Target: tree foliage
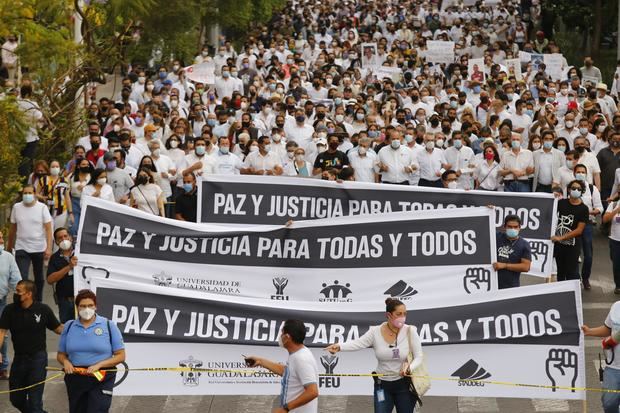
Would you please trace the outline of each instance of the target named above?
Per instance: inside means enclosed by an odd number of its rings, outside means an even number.
[[[8,97],[0,100],[0,206],[10,204],[21,189],[21,180],[17,172],[21,160],[18,155],[25,145],[25,138],[27,131],[27,127],[25,122],[23,113],[18,108],[14,97]],[[2,225],[3,221],[0,225],[0,230]]]

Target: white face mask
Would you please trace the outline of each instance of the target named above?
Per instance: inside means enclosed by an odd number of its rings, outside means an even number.
[[[274,134],[273,136],[272,134],[272,139],[276,142],[280,142],[281,140],[281,136],[278,134]]]
[[[114,132],[119,132],[121,128],[120,125],[114,125],[113,128]]]
[[[79,310],[79,315],[82,319],[87,321],[93,318],[95,314],[95,309],[91,308],[87,308]]]
[[[66,251],[70,249],[72,245],[72,243],[70,240],[66,239],[59,243],[59,248],[63,250],[64,251]]]
[[[278,338],[278,343],[279,347],[280,347],[284,348],[283,337],[282,333]]]
[[[155,149],[152,151],[152,155],[155,157],[159,157],[161,151],[159,150],[161,149]]]
[[[50,168],[50,174],[55,177],[59,175],[60,171],[60,168],[58,167],[54,167]]]
[[[437,147],[438,147],[442,148],[444,145],[444,140],[442,139],[437,139],[436,143]]]
[[[97,184],[102,186],[102,185],[106,184],[107,180],[106,178],[101,178],[97,179]]]
[[[251,146],[249,149],[250,152],[254,152],[258,151],[258,146]]]
[[[457,189],[457,182],[451,181],[453,182],[449,182],[447,186],[448,186],[449,189]]]
[[[303,161],[304,159],[304,155],[302,154],[299,154],[295,155],[295,160],[299,162]]]
[[[178,141],[172,140],[174,141],[170,141],[170,147],[174,149],[175,148],[177,148],[179,144]]]

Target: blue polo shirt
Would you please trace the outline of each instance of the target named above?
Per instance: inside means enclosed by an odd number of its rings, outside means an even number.
[[[68,358],[74,366],[87,367],[112,357],[113,353],[124,348],[124,342],[120,331],[115,322],[110,322],[104,317],[97,315],[95,320],[87,329],[83,326],[79,319],[73,320],[65,324],[60,340],[58,351],[68,354]]]

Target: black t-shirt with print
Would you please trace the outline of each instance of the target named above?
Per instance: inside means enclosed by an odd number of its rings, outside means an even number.
[[[580,222],[587,224],[589,217],[589,208],[584,204],[574,205],[567,199],[561,199],[557,205],[557,216],[556,235],[561,236],[574,230],[575,230]],[[562,241],[560,241],[559,244],[566,247],[581,247],[581,237],[580,237]]]

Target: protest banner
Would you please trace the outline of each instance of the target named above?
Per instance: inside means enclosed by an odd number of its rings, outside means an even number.
[[[211,84],[215,84],[215,73],[214,75],[215,66],[214,62],[208,61],[204,62],[184,68],[185,73],[188,80],[198,83]]]
[[[476,81],[484,84],[485,79],[484,64],[484,59],[480,58],[478,59],[469,59],[468,64],[468,79],[472,81]]]
[[[506,216],[513,214],[520,216],[522,224],[521,236],[529,240],[533,255],[531,275],[550,277],[553,258],[553,244],[549,238],[555,234],[556,212],[556,201],[552,194],[449,190],[408,186],[350,182],[341,183],[290,177],[230,176],[208,176],[198,186],[198,218],[201,222],[218,224],[271,225],[293,220],[303,220],[406,211],[417,213],[424,210],[494,205],[495,209],[495,225],[501,227]]]
[[[74,279],[75,291],[88,287],[90,280],[97,276],[222,294],[269,299],[323,302],[383,301],[388,295],[408,300],[426,295],[470,294],[497,290],[497,276],[491,265],[496,259],[493,211],[487,208],[475,208],[447,211],[428,211],[415,214],[398,213],[373,217],[372,222],[366,217],[346,217],[295,223],[292,227],[280,226],[232,228],[226,226],[189,223],[167,219],[93,198],[87,198],[83,209],[76,252],[80,259]]]
[[[286,302],[221,296],[199,292],[95,278],[92,283],[98,298],[98,313],[117,323],[123,335],[127,354],[126,368],[133,369],[166,367],[173,371],[117,373],[115,395],[261,395],[280,394],[280,378],[265,370],[247,368],[241,355],[254,355],[285,363],[287,352],[276,344],[282,324],[287,319],[303,320],[307,330],[305,344],[314,354],[321,376],[318,383],[321,395],[371,395],[373,391],[372,379],[367,375],[376,368],[376,359],[371,349],[332,355],[323,350],[328,344],[355,339],[386,320],[383,302],[353,304],[346,306],[341,303]],[[552,386],[579,388],[585,385],[584,347],[580,327],[582,320],[580,289],[577,280],[502,290],[494,293],[455,297],[448,300],[436,296],[423,298],[408,305],[407,321],[417,329],[422,342],[424,357],[430,375],[434,379],[428,396],[458,396],[569,399],[585,399],[585,391],[552,388]],[[174,368],[198,368],[177,373]],[[487,382],[512,383],[498,386]]]
[[[452,64],[455,60],[455,51],[454,53],[455,43],[452,41],[436,41],[428,40],[426,43],[427,49],[425,52],[426,61],[430,63],[434,63],[439,64],[443,63],[446,64]]]
[[[544,62],[546,66],[546,71],[553,80],[558,81],[564,79],[564,58],[562,54],[557,53],[553,54],[544,54]]]

